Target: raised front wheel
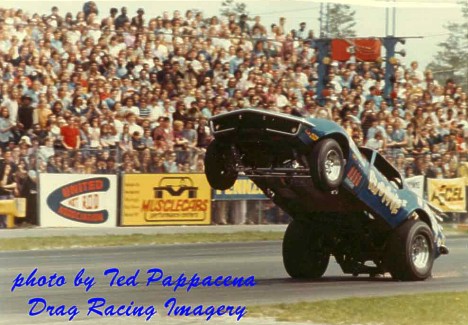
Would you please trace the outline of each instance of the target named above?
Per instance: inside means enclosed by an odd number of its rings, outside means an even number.
[[[310,167],[311,171],[311,175],[317,187],[323,190],[328,191],[337,189],[342,183],[345,166],[344,165],[343,153],[341,148],[335,139],[323,139],[315,145],[309,158]]]
[[[235,169],[232,154],[229,147],[218,144],[216,140],[213,140],[208,147],[205,156],[205,173],[208,181],[211,187],[218,190],[225,190],[232,187],[237,179],[238,173]]]

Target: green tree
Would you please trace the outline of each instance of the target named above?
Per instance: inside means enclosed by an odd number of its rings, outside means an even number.
[[[449,22],[445,27],[449,34],[446,40],[437,45],[441,48],[434,57],[434,60],[429,64],[427,68],[433,71],[434,77],[443,85],[448,77],[454,78],[457,82],[461,84],[466,88],[468,87],[468,1],[459,1],[464,22],[460,23],[456,22]]]
[[[326,32],[326,36],[332,38],[356,37],[356,32],[354,28],[356,24],[355,19],[355,11],[351,9],[350,5],[338,4],[327,4],[327,20],[325,26]]]
[[[234,0],[226,0],[222,2],[220,12],[221,15],[227,17],[234,14],[234,15],[238,16],[242,14],[249,15],[249,13],[247,10],[247,6],[246,4],[241,2],[237,2]]]

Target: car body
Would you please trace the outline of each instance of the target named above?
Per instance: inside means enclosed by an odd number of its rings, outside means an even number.
[[[433,260],[440,255],[448,253],[440,224],[440,213],[409,189],[399,172],[378,152],[364,147],[358,148],[342,127],[330,120],[298,117],[259,109],[242,109],[214,116],[210,120],[210,127],[215,139],[208,148],[205,160],[205,171],[210,185],[217,189],[226,189],[233,185],[239,173],[246,175],[269,197],[294,219],[286,232],[283,244],[283,258],[286,269],[291,276],[312,278],[321,276],[325,271],[330,255],[334,255],[344,272],[356,275],[361,273],[378,274],[389,271],[394,278],[401,280],[422,280],[430,276]],[[368,266],[370,260],[374,266]]]

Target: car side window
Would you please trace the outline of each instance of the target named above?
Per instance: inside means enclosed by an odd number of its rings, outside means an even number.
[[[397,169],[390,164],[381,154],[371,149],[363,147],[360,147],[359,149],[361,153],[369,162],[373,163],[374,167],[397,189],[403,189],[403,181],[401,176]]]

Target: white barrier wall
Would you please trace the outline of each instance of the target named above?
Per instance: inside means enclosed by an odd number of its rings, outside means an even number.
[[[117,175],[94,175],[72,174],[40,174],[39,178],[40,200],[40,226],[47,227],[113,227],[117,225]]]

